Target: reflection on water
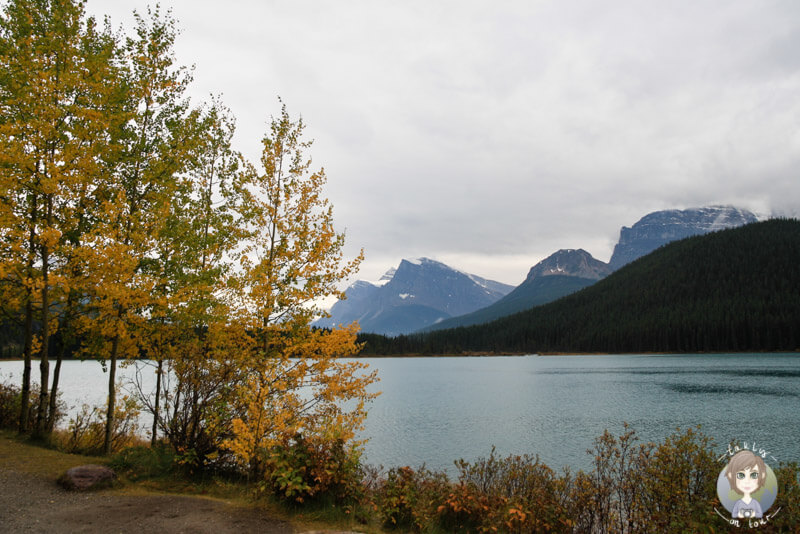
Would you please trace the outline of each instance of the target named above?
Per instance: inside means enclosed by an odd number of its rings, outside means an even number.
[[[800,394],[800,355],[737,354],[733,355],[659,355],[460,358],[378,358],[365,360],[378,371],[381,381],[372,387],[383,394],[371,404],[363,437],[370,439],[364,448],[367,462],[388,466],[408,465],[453,470],[453,461],[461,457],[470,461],[489,454],[494,444],[499,455],[534,453],[552,467],[590,468],[590,458],[585,452],[606,429],[618,435],[627,421],[643,441],[659,441],[677,429],[700,425],[722,451],[733,438],[766,444],[779,461],[800,461],[800,411],[795,400]],[[66,362],[62,377],[64,396],[70,405],[105,403],[106,376],[97,362]],[[0,382],[13,373],[12,382],[20,381],[22,362],[0,362]],[[122,369],[119,374],[132,377],[132,369]]]
[[[796,391],[791,391],[784,389],[745,386],[733,384],[729,385],[693,384],[663,384],[663,386],[671,390],[679,393],[698,394],[722,394],[739,395],[744,396],[761,395],[781,397],[798,397],[800,394]]]
[[[574,374],[612,374],[616,375],[627,374],[654,375],[672,375],[701,374],[712,372],[717,375],[741,376],[742,371],[737,369],[723,369],[715,367],[681,368],[667,367],[652,369],[624,367],[604,369],[591,368],[577,369],[561,368],[541,370],[538,374],[553,374],[557,375]],[[800,370],[786,369],[757,369],[747,368],[747,376],[754,376],[794,378],[800,377]],[[692,356],[697,359],[700,356]]]

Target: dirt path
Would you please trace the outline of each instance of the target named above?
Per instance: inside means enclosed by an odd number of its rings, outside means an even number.
[[[234,506],[221,501],[203,498],[162,495],[142,496],[116,494],[112,492],[77,493],[65,491],[46,478],[5,469],[0,462],[0,531],[4,533],[114,533],[127,534],[154,533],[243,534],[251,532],[270,534],[289,534],[294,531],[289,523],[269,518],[259,510]]]

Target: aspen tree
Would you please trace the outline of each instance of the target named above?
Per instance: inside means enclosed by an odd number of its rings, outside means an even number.
[[[201,361],[208,358],[208,335],[210,325],[227,320],[227,310],[217,297],[229,273],[230,261],[227,256],[238,243],[236,211],[241,201],[239,178],[240,156],[230,147],[235,125],[229,112],[217,99],[213,99],[211,105],[200,113],[193,114],[187,123],[195,138],[188,171],[180,179],[172,200],[167,222],[162,228],[157,240],[157,253],[149,264],[158,279],[150,308],[147,334],[143,338],[147,355],[157,363],[155,399],[142,395],[148,410],[154,415],[151,441],[155,442],[159,427],[177,441],[177,428],[183,426],[183,434],[191,434],[184,423],[202,418],[203,407],[193,402],[188,414],[176,409],[189,398],[198,398],[198,388],[211,389],[213,381],[206,375],[196,375],[209,369]],[[177,381],[177,389],[168,392],[161,384],[168,367]],[[173,402],[173,413],[162,417],[161,404]]]
[[[321,297],[339,293],[336,284],[356,270],[364,254],[348,262],[343,259],[344,235],[334,231],[331,204],[322,194],[326,178],[323,170],[313,171],[305,153],[312,143],[303,139],[304,124],[301,119],[293,121],[282,103],[280,115],[272,120],[269,133],[264,137],[260,171],[249,166],[245,217],[249,232],[239,258],[242,271],[235,281],[232,305],[238,324],[243,325],[252,339],[251,349],[241,363],[247,374],[233,392],[238,415],[233,421],[233,437],[226,444],[244,465],[256,472],[263,470],[264,455],[274,446],[290,442],[293,436],[300,434],[327,440],[351,440],[365,417],[364,404],[374,396],[366,389],[377,377],[363,372],[364,364],[338,359],[357,353],[356,326],[328,331],[313,330],[309,325],[315,312],[314,301]],[[341,405],[349,399],[354,407],[348,412]]]
[[[89,253],[89,270],[94,277],[92,295],[93,315],[86,324],[94,343],[92,351],[108,361],[109,380],[105,440],[104,449],[109,453],[114,422],[116,395],[116,369],[118,360],[138,355],[137,331],[142,325],[156,281],[144,266],[155,251],[157,237],[169,214],[171,198],[177,187],[177,178],[187,165],[190,141],[185,134],[184,123],[190,107],[184,93],[191,74],[174,64],[175,23],[168,15],[164,16],[157,10],[148,12],[148,19],[136,13],[135,36],[127,39],[124,48],[123,82],[127,117],[112,133],[112,141],[116,149],[106,161],[110,175],[99,194],[102,199],[99,212],[99,222],[85,248]]]
[[[28,426],[27,415],[30,387],[30,362],[36,344],[40,358],[41,385],[35,432],[40,435],[47,433],[55,404],[49,401],[50,343],[57,321],[50,311],[54,304],[63,304],[64,295],[70,292],[65,276],[69,261],[65,235],[75,233],[73,213],[92,180],[96,178],[98,158],[107,145],[106,119],[101,112],[113,88],[111,61],[115,40],[107,33],[99,32],[93,19],[84,17],[83,3],[69,0],[15,0],[5,7],[0,24],[0,102],[3,118],[0,127],[0,167],[6,192],[2,204],[4,215],[4,281],[15,280],[18,286],[19,303],[24,307],[24,365],[20,422],[21,432]],[[39,312],[40,333],[35,341],[32,328],[35,310]]]

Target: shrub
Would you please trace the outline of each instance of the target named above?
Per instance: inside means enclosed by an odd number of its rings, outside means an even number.
[[[266,461],[266,485],[281,501],[293,503],[303,503],[313,500],[325,500],[339,505],[358,500],[362,493],[360,461],[360,452],[357,447],[340,439],[330,440],[308,438],[296,433],[293,439],[272,448]]]
[[[2,383],[0,386],[0,428],[12,429],[17,427],[19,423],[20,407],[21,394],[19,388],[10,384]],[[35,416],[28,419],[35,421]]]
[[[690,428],[681,433],[679,429],[657,446],[651,444],[641,447],[634,461],[634,470],[630,478],[636,493],[632,500],[628,516],[631,527],[626,532],[676,531],[695,532],[703,530],[715,522],[715,506],[719,506],[716,490],[716,483],[720,468],[709,437],[696,430]]]
[[[454,532],[531,532],[565,530],[572,524],[567,513],[567,495],[565,482],[535,456],[509,456],[503,459],[496,458],[494,447],[489,457],[470,463],[460,460],[456,464],[459,470],[459,481],[445,501],[438,509],[441,527]]]
[[[374,506],[379,520],[384,527],[404,531],[414,531],[418,532],[429,529],[436,522],[439,507],[453,489],[445,473],[430,471],[423,466],[417,470],[407,467],[393,468],[389,470],[384,480],[378,486],[374,499]]]
[[[20,387],[11,384],[3,383],[0,386],[0,428],[13,429],[18,429],[22,395]],[[33,383],[31,388],[30,397],[30,402],[28,408],[28,427],[24,430],[28,432],[32,431],[35,427],[38,415],[38,402],[40,391],[38,384]],[[59,392],[56,407],[54,426],[62,419],[66,408],[64,403],[61,399],[61,392]]]
[[[800,501],[800,468],[796,462],[786,464],[782,463],[775,471],[778,484],[778,491],[776,500],[771,508],[767,513],[773,516],[766,527],[762,527],[762,532],[787,532],[796,531],[800,522],[800,512],[797,508]]]
[[[65,452],[93,455],[103,455],[106,422],[105,417],[106,410],[84,404],[81,410],[69,423],[67,429],[54,432],[50,440],[56,448]],[[127,447],[138,444],[140,440],[138,436],[139,427],[138,423],[139,409],[135,400],[126,396],[116,406],[112,430],[111,447],[112,452],[117,452]]]
[[[499,508],[506,508],[507,502],[494,498],[473,486],[464,483],[454,486],[442,504],[437,507],[438,521],[440,526],[450,532],[463,532],[484,531],[488,525],[497,524]]]
[[[112,457],[109,464],[118,474],[122,474],[134,481],[160,477],[170,474],[173,470],[175,463],[175,457],[172,448],[162,444],[158,444],[154,447],[144,446],[127,447]]]
[[[591,475],[579,470],[574,477],[568,472],[564,475],[565,489],[568,493],[567,506],[567,514],[570,518],[574,532],[589,533],[601,531],[607,531],[595,505],[598,497],[598,489]]]
[[[617,438],[607,431],[595,440],[595,448],[586,452],[594,455],[594,469],[588,473],[580,472],[571,480],[566,480],[570,492],[569,513],[573,520],[575,529],[582,532],[607,532],[633,533],[658,531],[693,532],[705,531],[715,523],[716,483],[719,467],[709,437],[692,428],[682,432],[678,429],[661,443],[639,444],[634,431],[626,424],[622,435]]]

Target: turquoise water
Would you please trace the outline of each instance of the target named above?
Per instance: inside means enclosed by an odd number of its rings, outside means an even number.
[[[366,462],[387,467],[405,465],[452,470],[454,459],[474,460],[488,455],[494,445],[499,455],[534,453],[552,467],[589,468],[590,457],[585,452],[605,429],[619,435],[627,421],[643,441],[659,441],[679,427],[702,425],[702,430],[714,438],[721,455],[731,439],[755,442],[779,461],[800,461],[800,355],[734,355],[635,355],[436,358],[381,358],[364,360],[378,370],[381,381],[374,387],[383,394],[371,404],[363,436],[369,440],[365,448]],[[71,405],[104,403],[107,377],[97,362],[66,362],[62,381],[65,400]],[[22,362],[0,362],[0,380],[20,381]],[[122,376],[132,376],[132,368],[119,371]]]
[[[453,460],[460,458],[472,460],[489,454],[494,444],[499,455],[534,453],[552,467],[590,468],[590,456],[585,452],[605,429],[619,435],[627,421],[643,441],[659,441],[678,428],[700,425],[703,431],[714,438],[721,455],[732,438],[756,443],[767,448],[778,461],[800,461],[800,355],[735,355],[654,355],[540,356],[497,358],[426,358],[372,359],[367,361],[379,369],[381,395],[372,405],[363,436],[370,438],[365,451],[369,462],[386,466],[409,465],[452,470]]]

